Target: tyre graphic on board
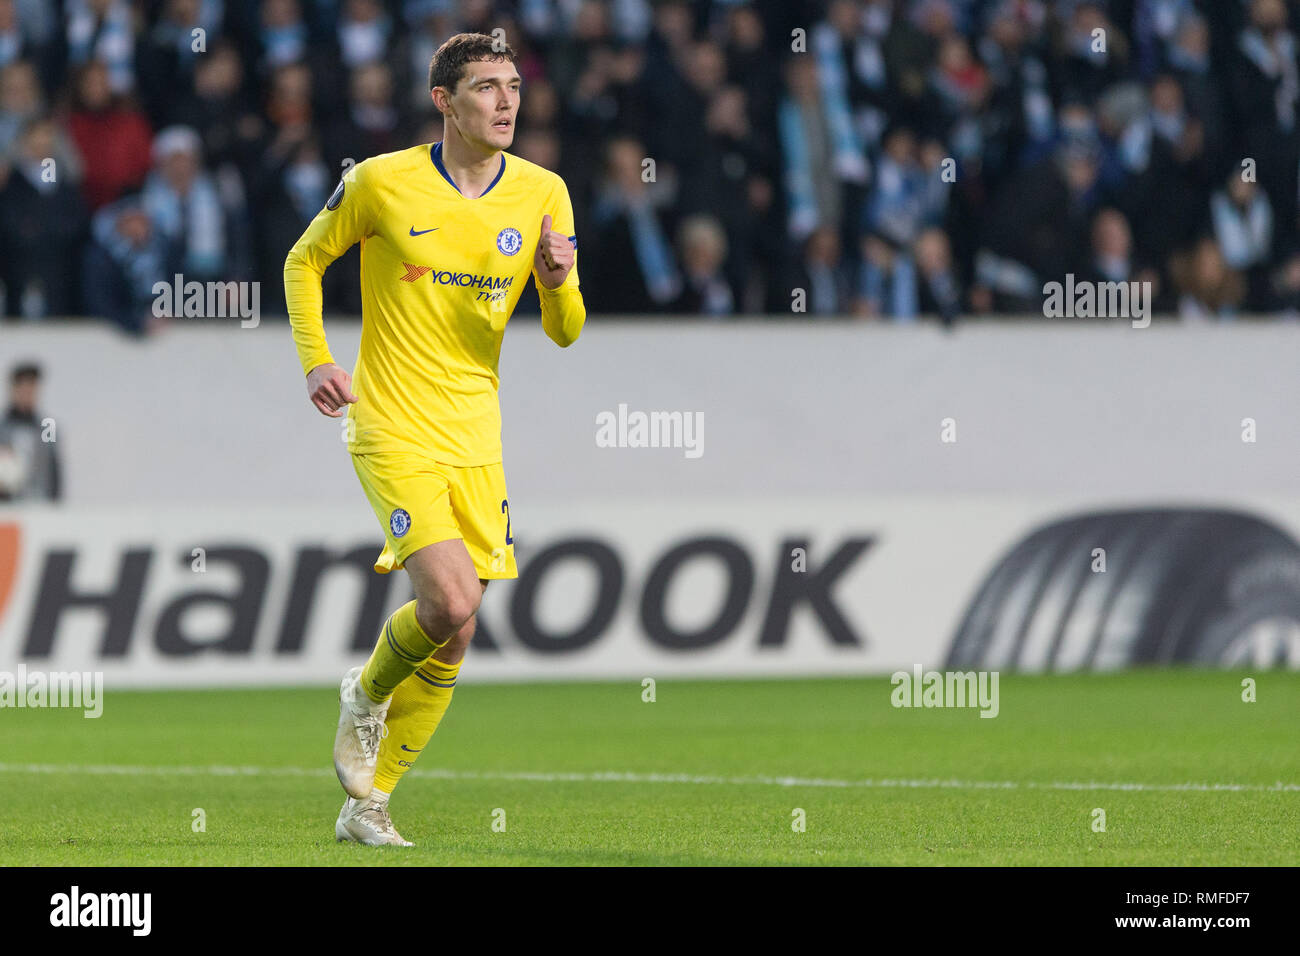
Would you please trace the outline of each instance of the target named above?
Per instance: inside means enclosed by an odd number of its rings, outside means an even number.
[[[992,570],[972,600],[950,647],[946,667],[952,670],[1043,670],[1112,669],[1137,664],[1191,663],[1204,666],[1300,668],[1300,544],[1275,525],[1246,513],[1211,509],[1167,508],[1100,512],[1063,519],[1037,529],[1012,548]]]

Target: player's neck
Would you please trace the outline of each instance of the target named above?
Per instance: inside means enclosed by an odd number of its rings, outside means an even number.
[[[468,198],[479,198],[492,183],[500,172],[502,160],[501,150],[486,151],[469,143],[459,135],[453,126],[448,122],[442,142],[441,157],[444,167],[462,194]]]

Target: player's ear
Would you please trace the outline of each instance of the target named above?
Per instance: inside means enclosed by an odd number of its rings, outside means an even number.
[[[441,113],[445,115],[451,115],[452,109],[448,92],[444,87],[434,87],[430,92],[431,99],[435,108]]]

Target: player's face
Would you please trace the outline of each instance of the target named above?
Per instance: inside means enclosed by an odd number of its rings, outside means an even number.
[[[456,123],[462,137],[468,141],[495,150],[509,149],[513,141],[520,100],[520,78],[512,62],[474,61],[466,65],[466,76],[459,84],[451,102]]]

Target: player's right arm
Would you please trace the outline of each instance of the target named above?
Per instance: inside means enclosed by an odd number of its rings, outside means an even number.
[[[350,390],[350,375],[334,362],[326,341],[323,324],[321,280],[327,267],[355,243],[371,235],[383,203],[368,175],[367,162],[362,162],[348,170],[324,208],[315,217],[287,255],[284,270],[286,304],[294,340],[312,403],[326,416],[340,417],[343,405],[357,400]]]

